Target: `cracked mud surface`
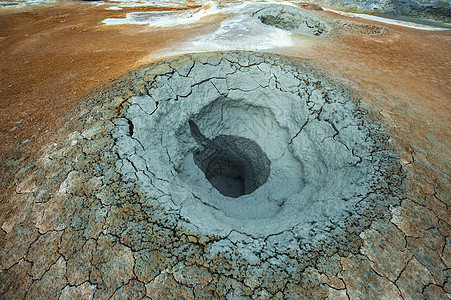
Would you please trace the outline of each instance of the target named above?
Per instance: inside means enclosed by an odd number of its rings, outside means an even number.
[[[325,15],[320,15],[316,11],[322,11],[322,8],[309,7],[308,4],[304,5],[305,9],[300,9],[304,7],[300,4],[301,8],[297,7],[274,5],[268,5],[252,13],[252,16],[257,18],[264,24],[277,27],[296,34],[300,34],[310,36],[328,36],[340,33],[347,30],[363,34],[376,35],[383,34],[387,32],[386,28],[374,25],[361,24],[350,21],[339,21],[333,18],[329,18]]]
[[[261,266],[240,259],[243,255],[234,251],[235,247],[252,248],[244,242],[230,245],[230,250],[221,256],[219,252],[210,257],[199,256],[210,245],[228,240],[176,232],[167,212],[144,202],[140,187],[126,181],[115,171],[114,140],[107,132],[114,132],[114,125],[110,121],[121,115],[124,100],[140,92],[139,83],[127,80],[115,91],[106,92],[82,103],[66,122],[56,142],[43,150],[44,156],[36,163],[28,164],[14,178],[2,177],[2,185],[11,182],[14,191],[2,200],[0,240],[1,267],[0,292],[4,298],[81,298],[96,297],[169,298],[176,294],[180,298],[206,298],[235,293],[257,298],[296,298],[296,293],[308,298],[351,299],[399,298],[404,299],[416,298],[449,299],[450,258],[449,167],[449,149],[446,145],[449,113],[448,99],[449,57],[443,50],[447,34],[418,34],[411,31],[398,31],[390,27],[391,33],[373,40],[354,37],[325,45],[306,55],[363,90],[374,98],[363,98],[362,104],[373,107],[390,128],[390,135],[402,149],[401,161],[408,173],[406,192],[399,206],[392,206],[390,216],[379,218],[361,233],[337,241],[350,248],[327,252],[315,249],[306,257],[298,257],[282,251],[280,256],[293,258],[292,265],[300,271],[281,270],[276,257],[266,258]],[[49,72],[59,68],[54,56],[50,56],[48,73],[61,79],[59,73]],[[25,112],[27,95],[10,94],[2,90],[11,99],[19,99]],[[43,94],[49,96],[48,88],[34,84],[31,95]],[[5,113],[2,120],[5,125],[15,118]],[[97,32],[90,40],[89,29],[86,35],[88,42],[103,36]],[[33,119],[13,126],[26,128],[26,122],[37,122]],[[72,64],[62,64],[65,70],[73,70]],[[22,69],[26,67],[25,61],[17,60]],[[119,67],[112,65],[111,70],[121,73]],[[105,65],[111,59],[99,59]],[[9,80],[5,72],[1,80]],[[10,133],[21,137],[17,130]],[[24,40],[33,45],[31,38]],[[3,58],[13,57],[12,52]],[[47,39],[55,41],[55,35]]]
[[[115,149],[119,157],[116,165],[126,178],[137,181],[140,186],[162,206],[179,214],[177,226],[199,233],[214,235],[224,238],[235,232],[245,236],[232,238],[235,242],[245,237],[264,241],[268,236],[283,235],[280,242],[274,237],[274,243],[315,243],[326,235],[336,235],[369,210],[376,214],[375,206],[381,208],[397,203],[402,176],[395,175],[400,168],[393,154],[384,149],[385,139],[380,129],[370,123],[357,108],[350,95],[328,83],[326,79],[307,66],[297,66],[277,56],[231,53],[222,58],[217,54],[195,56],[168,62],[146,71],[145,91],[130,99],[123,118],[114,121],[119,126],[115,134],[117,141]],[[239,143],[224,140],[224,135],[252,141],[268,156],[270,167],[269,178],[250,193],[232,199],[220,193],[206,181],[205,175],[198,166],[204,163],[192,155],[200,149],[207,152],[203,161],[219,169],[227,168],[225,156],[250,157],[241,163],[252,162],[248,167],[254,175],[244,175],[246,181],[257,179],[256,174],[264,173],[263,165],[254,155],[250,145],[243,145],[238,149]],[[263,249],[254,249],[254,255],[262,255]],[[299,246],[289,247],[289,251],[299,251]],[[216,145],[208,147],[210,138]]]
[[[37,162],[22,169],[15,202],[28,208],[3,223],[5,246],[1,249],[2,289],[5,296],[37,298],[44,287],[49,294],[65,298],[81,295],[99,298],[129,296],[138,298],[147,297],[155,299],[178,295],[183,298],[236,297],[262,298],[335,297],[372,292],[343,267],[367,266],[367,279],[384,290],[387,296],[399,296],[403,293],[395,284],[404,268],[414,263],[411,256],[388,270],[377,265],[379,258],[365,252],[367,245],[362,242],[362,235],[378,234],[388,228],[401,236],[396,226],[386,227],[391,217],[390,208],[397,206],[402,199],[402,174],[400,166],[387,144],[387,138],[379,126],[361,111],[350,96],[304,63],[273,55],[245,53],[230,53],[193,56],[152,66],[136,72],[113,88],[93,97],[82,104],[85,109],[68,122],[68,137],[51,146]],[[310,219],[308,212],[301,221],[294,215],[288,218],[286,211],[275,214],[271,225],[286,220],[281,226],[268,226],[266,231],[257,220],[251,220],[238,226],[217,215],[209,219],[212,209],[206,202],[215,200],[192,195],[191,201],[186,200],[183,193],[167,192],[177,189],[176,182],[168,182],[177,178],[176,163],[184,157],[170,154],[177,148],[162,147],[152,139],[154,134],[160,143],[171,143],[170,135],[179,134],[184,143],[180,152],[190,148],[188,119],[192,118],[206,135],[213,136],[201,121],[203,116],[200,112],[211,103],[217,104],[219,98],[225,108],[230,101],[239,113],[224,109],[223,118],[239,116],[242,107],[233,102],[260,97],[261,105],[286,122],[281,128],[287,131],[286,150],[296,156],[300,150],[295,146],[297,138],[308,146],[308,134],[332,144],[315,150],[317,156],[328,155],[324,163],[332,170],[351,169],[345,176],[351,179],[335,194],[333,207],[342,207],[343,215],[322,210]],[[263,94],[251,95],[261,89],[269,89],[285,101],[293,101],[291,119],[275,110],[275,100],[265,103]],[[352,187],[352,172],[372,174],[363,189]],[[230,126],[242,130],[235,133],[259,140],[248,127]],[[314,170],[318,163],[314,160],[299,159],[303,168]],[[158,92],[162,87],[174,90],[172,99],[157,98],[172,94]],[[269,147],[260,141],[270,160],[277,149]],[[346,148],[337,158],[329,151],[340,146]],[[320,192],[315,192],[314,202],[323,202]],[[346,127],[352,132],[345,138],[339,137]],[[362,156],[357,160],[346,158],[345,153]],[[190,81],[191,90],[184,90],[186,85],[179,82]],[[164,118],[174,125],[180,122],[180,126],[167,127]],[[254,82],[242,82],[241,73]],[[283,203],[291,211],[295,203]],[[281,80],[283,75],[293,77],[291,82],[287,79]],[[178,80],[168,81],[171,76],[178,76]],[[318,210],[322,205],[308,204]],[[348,108],[340,115],[340,106]],[[189,112],[190,101],[196,103]],[[255,76],[250,76],[249,70],[257,72]],[[208,117],[206,123],[218,120]],[[161,126],[148,126],[154,121]],[[306,207],[296,210],[302,214]],[[179,114],[172,119],[169,114]]]
[[[332,31],[335,24],[332,20],[321,18],[314,14],[306,10],[288,6],[282,7],[278,5],[274,5],[259,10],[253,14],[253,16],[259,18],[262,23],[284,29],[294,32],[304,34],[315,36],[327,35]]]

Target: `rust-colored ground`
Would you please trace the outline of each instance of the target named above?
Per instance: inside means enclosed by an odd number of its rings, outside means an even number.
[[[361,93],[367,106],[382,117],[397,145],[406,151],[402,154],[408,169],[419,167],[410,163],[421,158],[428,166],[419,177],[423,179],[423,183],[430,182],[439,185],[442,191],[449,191],[445,184],[449,179],[450,145],[451,65],[451,35],[449,31],[425,31],[367,21],[363,23],[384,26],[389,30],[387,34],[379,35],[363,35],[353,34],[321,43],[311,48],[305,53],[292,52],[291,54],[308,57],[336,78]],[[411,172],[419,174],[420,170],[415,169]],[[432,193],[433,188],[429,186],[428,191]]]
[[[444,167],[450,161],[449,150],[449,142],[451,90],[451,34],[447,31],[436,31],[430,32],[381,24],[389,29],[388,34],[378,36],[366,35],[349,35],[337,40],[317,45],[308,56],[318,64],[324,67],[329,73],[333,73],[336,78],[345,82],[357,89],[364,92],[364,96],[369,98],[368,104],[375,110],[379,110],[384,119],[389,123],[393,134],[397,137],[399,142],[408,143],[406,139],[414,138],[420,140],[425,150],[431,154],[429,150],[433,151]],[[373,25],[378,23],[366,22]]]
[[[402,149],[402,159],[409,174],[407,198],[394,213],[397,218],[394,222],[406,237],[406,246],[416,257],[404,265],[407,271],[422,263],[434,276],[437,290],[451,292],[450,282],[440,282],[436,279],[446,272],[442,268],[434,273],[434,262],[443,261],[449,263],[450,220],[449,205],[450,119],[451,79],[451,34],[446,31],[439,32],[423,31],[390,25],[381,25],[389,28],[388,33],[381,35],[348,34],[332,38],[319,39],[307,45],[285,49],[283,53],[308,59],[338,80],[348,85],[363,96],[364,105],[377,114],[387,126],[395,144]],[[5,198],[14,187],[15,174],[22,164],[36,157],[42,147],[56,139],[56,134],[61,123],[78,103],[88,95],[109,85],[116,79],[153,57],[164,56],[163,51],[191,37],[217,28],[218,23],[213,18],[200,24],[168,29],[152,30],[145,26],[126,25],[116,26],[99,26],[102,19],[112,17],[125,16],[126,11],[141,11],[145,8],[132,8],[119,11],[106,10],[104,6],[95,6],[88,4],[70,3],[51,8],[39,8],[26,12],[0,11],[0,187],[1,193],[0,210],[7,211]],[[350,271],[346,288],[353,290],[353,257],[342,262]],[[367,24],[377,24],[366,20]]]
[[[410,175],[407,181],[408,187],[408,196],[417,201],[426,208],[440,213],[447,223],[445,236],[450,234],[449,206],[450,202],[449,174],[451,157],[450,129],[451,119],[450,109],[451,99],[451,37],[450,31],[424,31],[366,21],[365,23],[385,26],[389,29],[388,34],[378,36],[366,35],[350,35],[317,45],[305,54],[338,80],[343,82],[362,94],[366,106],[381,117],[394,140],[394,144],[400,148],[403,162]]]
[[[13,178],[17,166],[45,144],[52,141],[52,137],[67,114],[78,102],[96,89],[100,89],[122,74],[137,67],[137,62],[153,53],[182,41],[190,36],[209,30],[209,26],[195,25],[175,29],[162,29],[158,31],[145,30],[145,26],[100,26],[102,19],[125,16],[126,12],[151,10],[148,8],[125,9],[120,11],[106,10],[106,6],[99,7],[77,3],[69,3],[53,8],[37,8],[27,12],[18,12],[0,11],[0,165],[0,189],[5,191]]]

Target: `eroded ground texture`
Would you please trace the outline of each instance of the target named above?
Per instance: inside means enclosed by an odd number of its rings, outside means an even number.
[[[239,51],[181,55],[175,58],[149,58],[149,46],[153,56],[169,45],[218,28],[213,19],[177,30],[146,31],[143,27],[98,28],[101,19],[121,14],[101,8],[72,6],[35,12],[46,29],[37,30],[18,25],[21,18],[37,21],[32,13],[5,14],[1,45],[2,57],[2,125],[0,245],[0,293],[4,299],[79,299],[92,298],[169,299],[450,299],[451,250],[449,200],[449,60],[449,33],[421,34],[413,30],[356,23],[342,17],[337,23],[350,30],[314,41],[318,28],[328,36],[328,23],[316,27],[294,47],[270,51],[284,54]],[[287,20],[277,25],[304,33],[313,27],[294,26],[290,14],[270,7],[262,21],[276,27],[272,14]],[[74,37],[73,30],[77,31],[80,45],[73,45],[71,53],[55,49]],[[31,86],[21,83],[18,74],[23,74]],[[164,41],[159,38],[162,31],[168,36]]]
[[[173,295],[204,298],[215,297],[325,297],[332,291],[346,295],[345,282],[339,276],[341,255],[358,254],[362,243],[359,236],[374,220],[382,227],[390,220],[390,206],[398,205],[402,199],[403,174],[400,164],[388,147],[385,134],[358,107],[350,95],[307,66],[275,56],[241,52],[226,54],[199,55],[152,66],[135,73],[116,87],[85,102],[87,108],[70,121],[74,127],[65,139],[51,146],[37,164],[22,168],[17,193],[24,194],[22,206],[33,208],[29,213],[25,209],[2,226],[8,237],[27,235],[21,242],[32,244],[17,251],[17,238],[12,239],[11,248],[5,246],[2,264],[6,268],[4,286],[23,284],[17,271],[27,269],[17,262],[17,256],[25,256],[23,263],[32,265],[29,289],[25,297],[36,298],[51,281],[54,293],[69,298],[75,292],[90,292],[96,297],[122,296],[129,293],[156,298]],[[270,169],[258,190],[235,199],[223,196],[208,183],[192,156],[197,147],[196,130],[207,137],[224,136],[242,137],[258,143],[269,159]],[[225,169],[233,158],[232,141],[225,141],[200,159],[216,168]],[[245,183],[262,174],[260,157],[263,153],[246,152],[251,146],[245,145],[240,157],[248,155],[239,165],[255,159],[255,174],[245,175]],[[374,281],[392,297],[401,293],[389,280],[374,273],[365,284]],[[23,215],[36,229],[34,233],[26,227],[14,228],[14,222]],[[399,264],[386,273],[395,281],[402,269]],[[43,256],[50,251],[51,257]]]

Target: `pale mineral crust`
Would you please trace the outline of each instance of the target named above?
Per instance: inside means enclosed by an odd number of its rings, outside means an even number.
[[[154,79],[181,72],[189,82],[190,74],[203,74],[203,80],[193,77],[191,87],[198,89],[199,83],[219,78],[219,74],[208,75],[204,70],[225,63],[228,67],[225,78],[254,65],[263,78],[268,74],[260,70],[273,64],[276,78],[284,73],[275,69],[280,67],[306,74],[301,81],[314,89],[325,89],[322,96],[308,100],[311,111],[328,111],[327,105],[335,100],[321,99],[329,87],[327,81],[304,64],[277,56],[238,52],[227,54],[200,55],[151,66],[134,73],[111,89],[96,95],[80,104],[81,112],[67,121],[66,137],[46,149],[38,161],[22,168],[18,176],[25,206],[33,207],[18,227],[15,219],[4,221],[5,242],[1,252],[5,297],[22,291],[24,287],[9,283],[8,278],[30,285],[24,293],[26,298],[37,298],[41,290],[48,289],[52,296],[66,298],[73,294],[86,294],[98,298],[127,296],[131,297],[168,298],[174,295],[185,298],[236,297],[260,298],[265,297],[288,298],[308,297],[325,298],[342,292],[352,298],[361,298],[368,295],[396,298],[418,291],[403,285],[412,284],[402,276],[406,268],[411,267],[419,272],[421,264],[412,258],[419,250],[409,248],[408,240],[397,227],[406,226],[393,219],[402,213],[403,193],[403,171],[390,151],[383,132],[375,127],[366,134],[374,140],[369,155],[381,177],[375,181],[375,191],[365,195],[357,189],[357,198],[344,199],[350,203],[348,217],[340,219],[309,221],[320,225],[310,227],[308,236],[302,233],[305,225],[291,216],[291,229],[273,228],[274,232],[253,233],[232,228],[225,234],[215,229],[196,230],[196,218],[202,222],[207,215],[187,215],[183,203],[177,208],[177,194],[166,194],[161,181],[168,181],[157,165],[147,158],[147,166],[141,170],[137,155],[146,156],[144,144],[155,143],[141,139],[138,127],[145,123],[143,116],[151,117],[157,108],[164,111],[165,101],[180,103],[197,100],[177,99],[177,94],[193,94],[183,88],[174,90],[174,100],[159,99],[157,104],[134,99],[145,92],[150,102],[159,96]],[[444,285],[446,278],[438,261],[428,261],[433,269],[415,285],[419,289],[429,284]],[[322,125],[312,131],[324,141],[329,133],[340,141],[340,132],[321,131]],[[317,123],[314,112],[312,119],[293,132],[292,143],[300,135],[308,122]],[[18,257],[10,254],[18,253],[16,235],[33,237],[21,240],[23,252]],[[359,126],[372,121],[360,113],[357,118]],[[18,263],[28,267],[28,273],[16,273]],[[137,104],[142,111],[135,116],[129,114]],[[174,88],[180,81],[170,81],[163,87]],[[345,147],[352,147],[349,139],[341,137]],[[120,147],[125,135],[137,142],[130,141]],[[175,151],[153,144],[157,151]],[[147,188],[140,174],[146,176],[151,187]],[[278,86],[275,81],[274,89],[285,90],[283,82]],[[173,129],[168,126],[161,129],[170,135]],[[439,284],[434,278],[434,272],[442,280]],[[334,92],[329,90],[329,97],[334,97]],[[155,106],[150,112],[146,105]],[[125,159],[131,164],[126,168]],[[208,100],[206,93],[201,96]]]
[[[416,34],[397,33],[376,39],[382,46],[373,53],[366,47],[374,42],[365,39],[360,49],[373,55],[366,63],[371,68],[363,68],[362,56],[350,59],[352,39],[334,45],[335,61],[321,62],[325,69],[356,84],[355,88],[366,96],[383,95],[373,102],[363,96],[361,105],[376,110],[377,124],[387,123],[388,130],[382,136],[387,142],[386,148],[400,152],[400,161],[406,173],[405,188],[392,199],[387,199],[392,205],[365,212],[360,224],[350,224],[343,234],[335,236],[334,243],[303,249],[303,255],[289,251],[279,251],[279,245],[272,245],[276,251],[269,257],[254,257],[255,252],[270,245],[270,238],[260,242],[237,234],[226,238],[177,229],[178,210],[170,211],[142,192],[141,186],[118,171],[114,120],[122,116],[131,96],[141,93],[149,79],[142,72],[118,81],[115,87],[75,103],[76,108],[65,114],[58,136],[33,159],[16,157],[21,150],[4,156],[4,170],[17,170],[15,176],[5,176],[1,186],[14,186],[3,191],[0,238],[0,294],[7,299],[37,299],[118,298],[155,299],[174,298],[193,299],[216,298],[295,299],[301,298],[334,299],[421,299],[425,298],[448,299],[451,292],[450,277],[450,258],[451,248],[449,210],[449,149],[439,131],[449,127],[432,117],[431,107],[437,107],[438,117],[450,115],[446,105],[441,102],[448,90],[434,70],[442,70],[443,76],[449,73],[442,61],[447,57],[438,57],[428,63],[435,46],[425,52],[414,47]],[[400,40],[411,46],[410,55],[418,61],[426,53],[426,62],[416,64],[398,53],[406,68],[395,67],[385,60],[383,45],[392,43],[391,39]],[[405,85],[400,84],[395,96],[380,91],[379,85],[390,85],[390,80],[396,82],[398,77]],[[310,56],[322,59],[333,52],[325,47]],[[417,76],[426,80],[431,89],[411,84]],[[422,115],[415,109],[405,109],[406,103],[421,103]],[[386,176],[402,174],[400,166],[394,161],[395,172]],[[343,62],[351,62],[337,72],[335,66]],[[391,74],[374,75],[385,67]],[[364,90],[371,78],[373,87]],[[419,93],[419,100],[409,93]],[[430,129],[425,125],[432,120]]]

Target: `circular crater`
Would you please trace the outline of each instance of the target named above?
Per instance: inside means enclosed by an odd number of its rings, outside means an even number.
[[[268,4],[252,13],[252,16],[258,18],[263,24],[276,27],[290,32],[296,34],[318,37],[324,36],[328,36],[341,33],[346,31],[360,34],[373,35],[378,35],[386,33],[388,29],[379,26],[359,23],[351,21],[347,21],[332,19],[326,16],[318,13],[323,8],[313,6],[306,4],[304,5],[300,4],[301,8],[289,5],[276,5]]]
[[[349,93],[303,62],[268,54],[240,52],[191,55],[155,65],[141,72],[146,86],[141,93],[129,99],[122,118],[116,120],[116,143],[115,150],[119,157],[117,167],[124,176],[138,182],[144,194],[152,198],[168,212],[177,212],[177,228],[204,234],[227,237],[234,231],[255,238],[267,237],[284,232],[309,242],[318,241],[345,230],[351,220],[359,219],[376,206],[387,207],[393,199],[386,196],[387,172],[394,164],[395,156],[382,145],[384,132],[361,111]]]
[[[331,33],[337,25],[335,21],[323,17],[314,12],[297,7],[286,5],[267,5],[267,6],[255,12],[253,16],[258,18],[263,24],[277,27],[294,33],[313,36],[318,36],[327,35]]]
[[[289,134],[278,123],[271,108],[264,105],[254,105],[243,99],[232,99],[223,95],[215,99],[191,116],[187,124],[181,124],[176,133],[178,148],[184,159],[177,168],[178,172],[175,187],[181,182],[188,187],[193,195],[215,209],[213,222],[220,222],[224,224],[245,223],[249,220],[266,220],[278,214],[290,196],[300,192],[304,185],[302,163],[287,149]],[[254,101],[252,96],[248,101]]]
[[[269,173],[270,162],[260,147],[254,141],[238,136],[230,136],[220,135],[211,140],[202,135],[194,121],[190,121],[191,133],[201,149],[195,151],[193,155],[195,164],[202,170],[208,180],[222,195],[235,198],[251,193],[264,184],[267,180]]]

